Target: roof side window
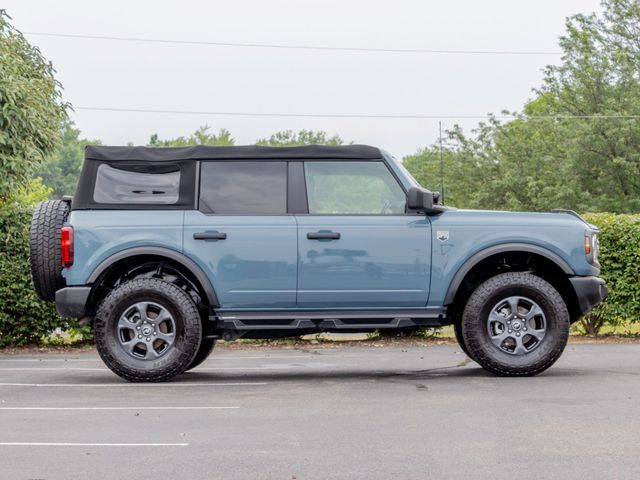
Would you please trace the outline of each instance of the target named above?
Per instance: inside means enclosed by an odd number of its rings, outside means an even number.
[[[98,167],[93,195],[94,202],[101,204],[130,204],[153,205],[169,205],[176,204],[179,198],[180,178],[181,173],[178,166],[172,171],[163,171],[153,172],[136,169],[127,170],[113,167],[107,164],[102,164]]]
[[[287,169],[285,161],[236,161],[214,161],[202,162],[201,168],[199,209],[204,213],[213,214],[246,214],[277,215],[286,214]]]

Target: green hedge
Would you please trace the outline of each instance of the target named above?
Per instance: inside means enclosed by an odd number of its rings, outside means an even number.
[[[28,243],[29,229],[33,208],[18,202],[7,204],[0,204],[0,347],[39,343],[43,337],[58,327],[66,327],[67,323],[58,316],[53,305],[39,301],[36,296],[31,283],[29,268],[29,250]]]
[[[599,227],[601,231],[599,236],[601,247],[599,260],[602,266],[601,276],[606,280],[609,288],[609,295],[605,302],[585,318],[582,322],[587,333],[596,334],[606,324],[614,325],[623,322],[635,322],[640,321],[640,215],[608,214],[584,214],[585,219]]]

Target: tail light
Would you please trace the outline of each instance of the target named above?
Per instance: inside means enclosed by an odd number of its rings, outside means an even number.
[[[73,227],[67,226],[61,228],[61,251],[62,267],[69,267],[73,265],[74,257],[74,236]]]

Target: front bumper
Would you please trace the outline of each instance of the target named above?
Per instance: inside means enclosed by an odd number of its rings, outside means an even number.
[[[70,287],[66,287],[57,291],[55,298],[56,308],[59,314],[64,317],[70,317],[81,318],[86,316],[87,312],[87,304],[92,288],[89,286],[74,286]]]
[[[584,315],[590,311],[604,300],[608,293],[608,289],[603,278],[591,276],[583,277],[576,277],[570,277],[569,279],[574,289],[577,298],[580,316]]]

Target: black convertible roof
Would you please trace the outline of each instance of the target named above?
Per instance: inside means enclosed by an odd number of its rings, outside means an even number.
[[[189,147],[169,148],[105,146],[94,146],[90,145],[85,147],[85,158],[89,160],[108,161],[146,161],[155,162],[185,160],[228,159],[290,159],[295,158],[312,159],[316,158],[325,159],[379,159],[383,157],[379,148],[363,145],[330,146],[322,145],[316,145],[292,147],[236,146],[226,146],[222,147],[201,145]]]

